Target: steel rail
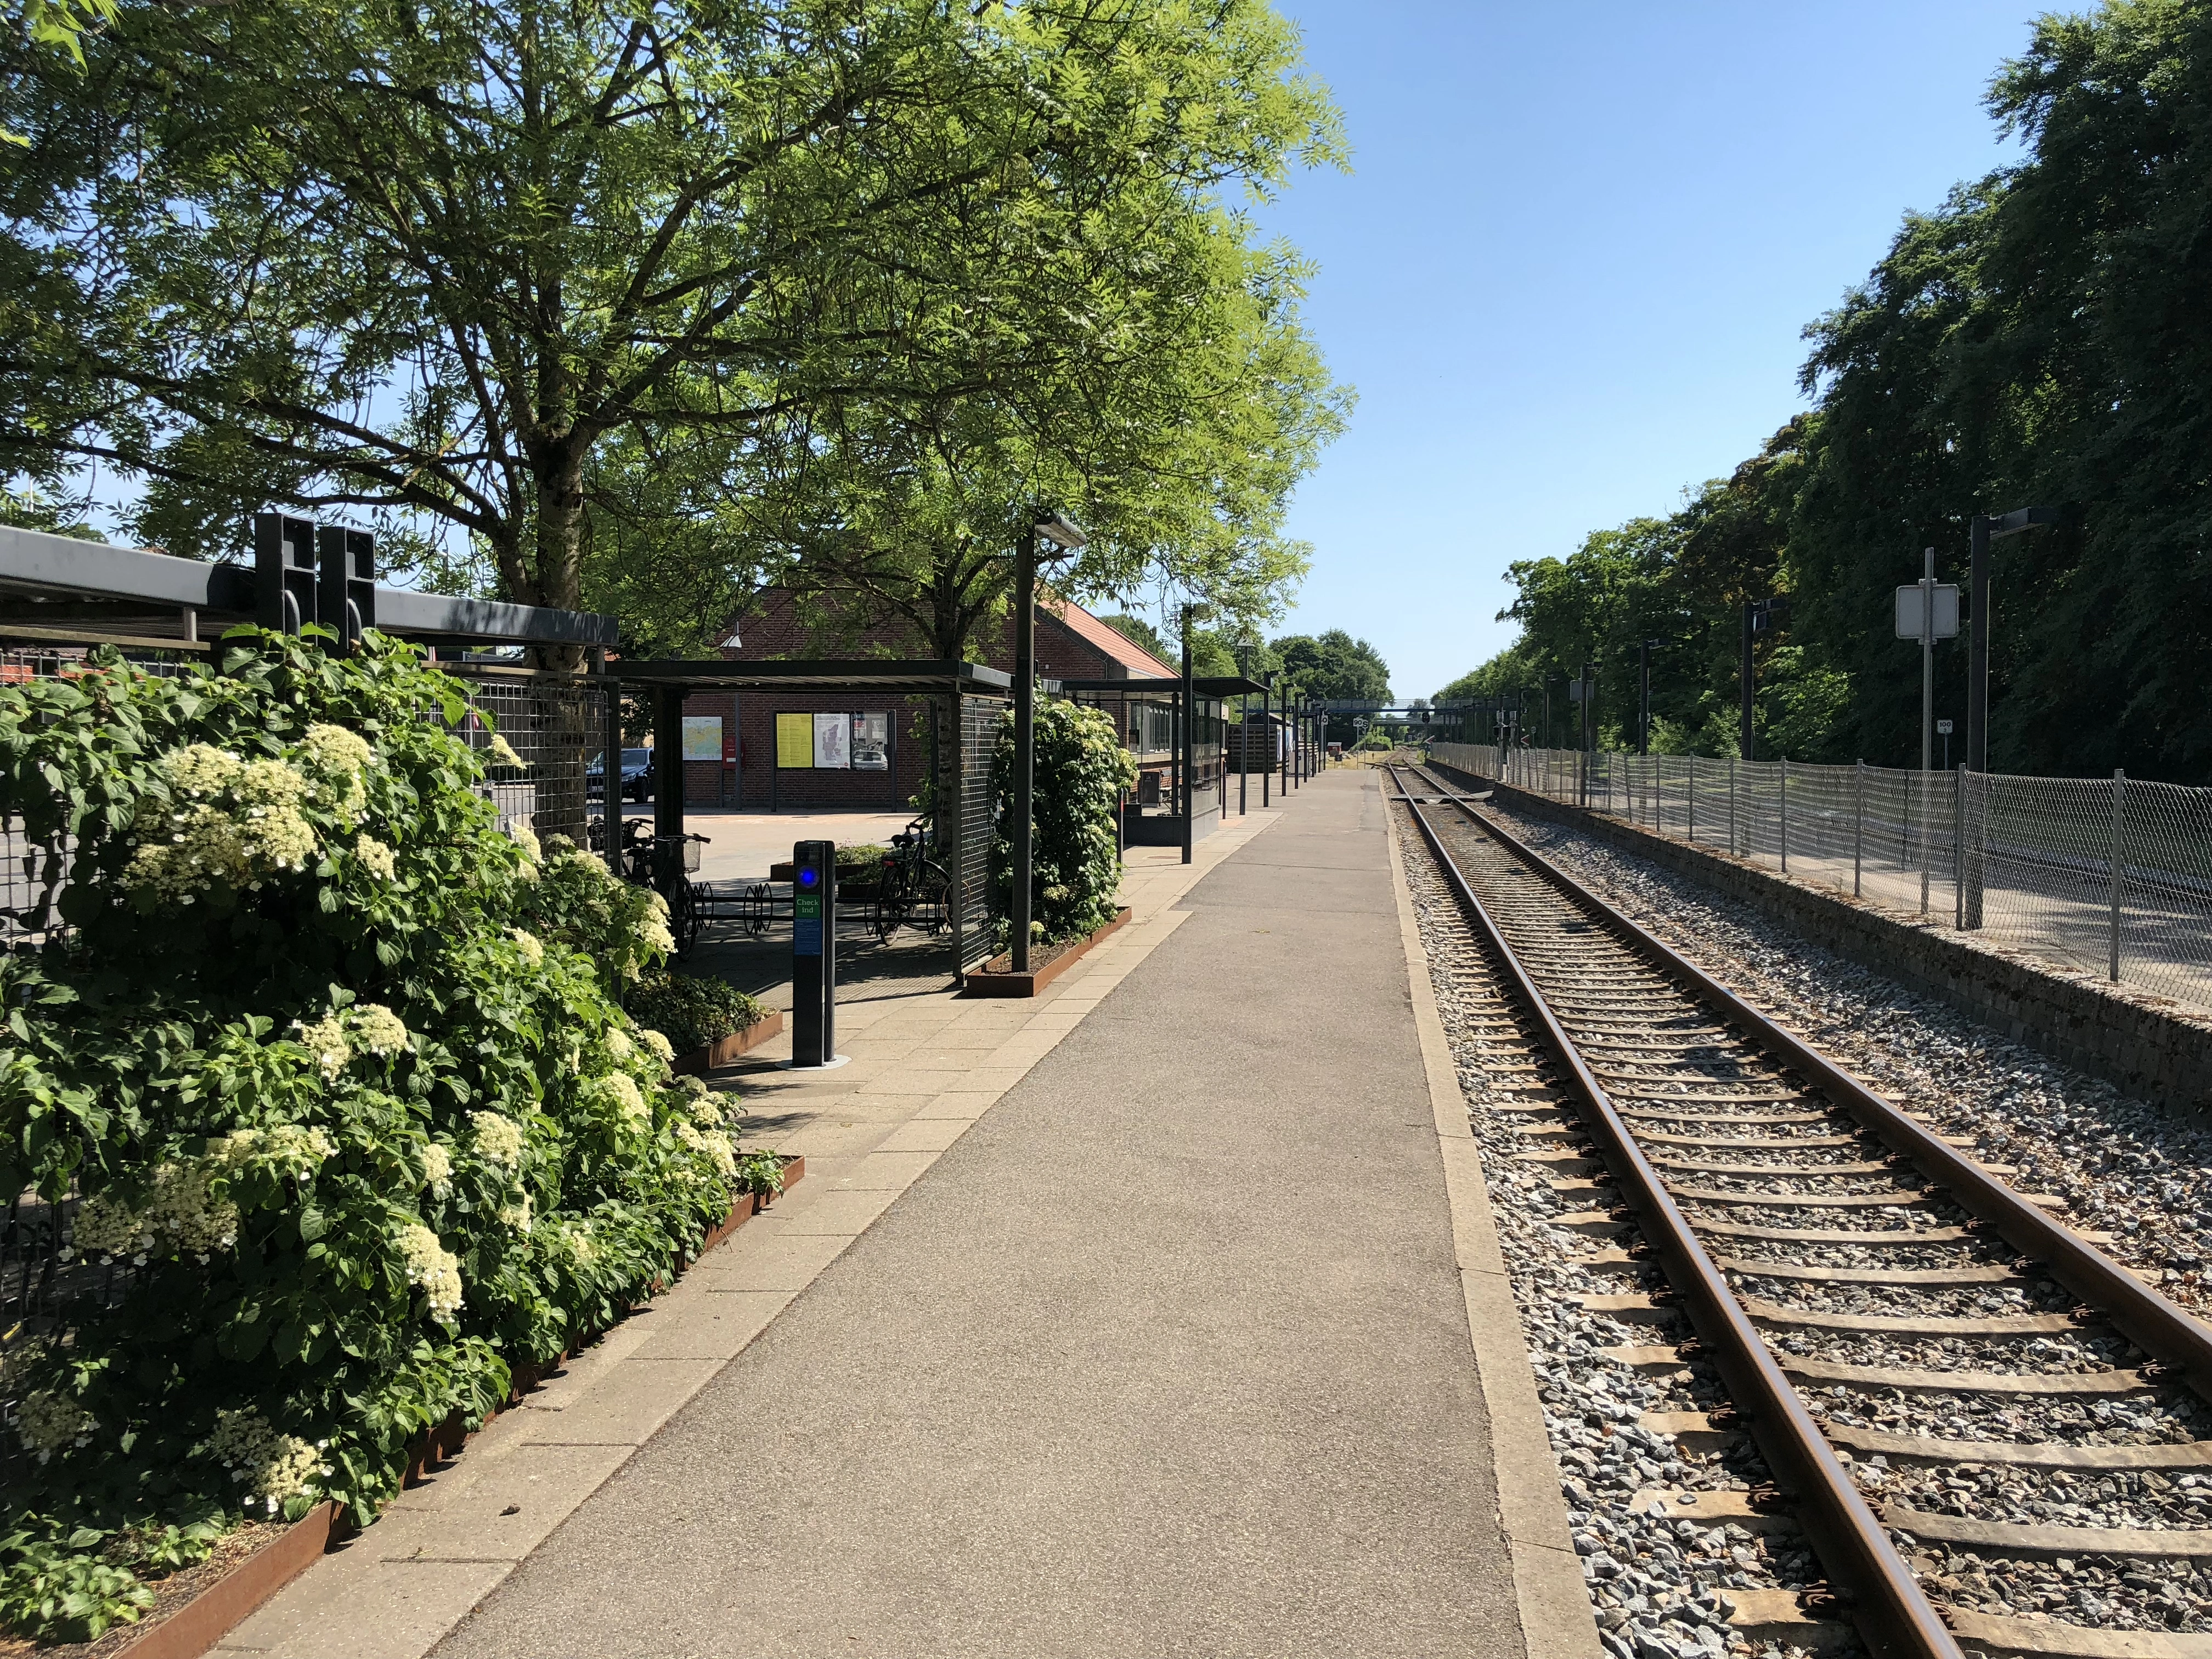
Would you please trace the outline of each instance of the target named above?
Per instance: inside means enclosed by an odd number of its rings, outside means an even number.
[[[2034,1258],[2057,1281],[2106,1316],[2136,1346],[2170,1366],[2197,1395],[2212,1401],[2212,1326],[2209,1326],[1870,1089],[1857,1079],[1601,899],[1572,877],[1474,809],[1455,790],[1440,792],[1466,817],[1650,963],[1692,985],[1706,1003],[1814,1082],[1836,1104],[2023,1255]]]
[[[1759,1335],[1715,1264],[1491,914],[1474,892],[1393,767],[1392,780],[1456,896],[1474,921],[1564,1067],[1629,1206],[1640,1213],[1644,1231],[1784,1493],[1797,1507],[1799,1519],[1842,1603],[1875,1659],[1963,1659],[1962,1650]]]

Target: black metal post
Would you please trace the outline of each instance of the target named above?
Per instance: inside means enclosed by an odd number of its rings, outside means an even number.
[[[1034,525],[1025,526],[1018,554],[1015,600],[1015,724],[1016,760],[1013,797],[1013,858],[1010,951],[1012,972],[1029,972],[1033,881],[1033,799],[1035,728],[1035,604],[1037,532]]]
[[[1180,618],[1181,670],[1180,694],[1182,715],[1178,769],[1182,777],[1182,811],[1181,829],[1181,862],[1187,865],[1193,861],[1194,836],[1195,797],[1194,769],[1195,751],[1194,728],[1196,714],[1192,672],[1190,635],[1191,610],[1187,605],[1182,608]]]
[[[1650,714],[1650,654],[1654,642],[1647,640],[1641,642],[1639,648],[1639,708],[1638,755],[1649,756]]]
[[[1271,747],[1279,750],[1279,740],[1273,708],[1275,674],[1271,672],[1265,678],[1262,702],[1263,727],[1268,736]],[[1267,766],[1262,769],[1263,810],[1270,805],[1272,789],[1278,763],[1278,755],[1269,755]]]
[[[623,817],[621,772],[623,730],[622,717],[622,686],[611,678],[606,681],[603,721],[602,789],[603,823],[605,833],[604,856],[609,870],[618,876],[622,873],[621,836]]]
[[[802,841],[794,844],[793,922],[792,955],[793,1068],[824,1067],[835,1060],[836,944],[836,845],[830,841]]]
[[[1249,692],[1239,692],[1239,739],[1237,747],[1239,781],[1239,817],[1245,815],[1248,810],[1249,744]]]
[[[1754,758],[1755,737],[1753,694],[1753,647],[1754,607],[1751,602],[1746,601],[1742,612],[1740,681],[1741,706],[1740,757],[1747,763]]]
[[[1966,766],[1976,771],[1987,770],[1988,683],[1990,628],[1990,559],[1991,519],[1978,514],[1970,522],[1970,575],[1969,654],[1966,739],[1963,757]]]

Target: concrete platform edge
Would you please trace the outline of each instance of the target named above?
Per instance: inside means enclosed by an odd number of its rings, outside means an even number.
[[[1437,1005],[1402,860],[1404,847],[1395,814],[1387,814],[1393,884],[1407,960],[1409,991],[1442,1155],[1472,1348],[1481,1391],[1490,1414],[1500,1526],[1511,1562],[1524,1650],[1530,1659],[1605,1659],[1577,1556],[1573,1547],[1558,1464],[1552,1451],[1456,1071]]]

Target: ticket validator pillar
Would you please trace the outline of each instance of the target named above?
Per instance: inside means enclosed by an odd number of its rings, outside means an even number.
[[[835,1018],[836,988],[836,846],[830,841],[805,841],[795,843],[793,854],[793,1068],[825,1067],[836,1062]]]

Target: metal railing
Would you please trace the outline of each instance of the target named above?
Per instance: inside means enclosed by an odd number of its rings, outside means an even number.
[[[1968,932],[2074,974],[2106,979],[2200,1008],[2212,1008],[2212,789],[2112,778],[2085,780],[1732,760],[1434,743],[1431,757],[1457,770],[1619,818],[1665,837],[1715,849],[1805,882],[1836,888],[1882,909]]]

